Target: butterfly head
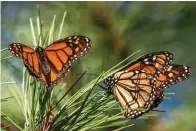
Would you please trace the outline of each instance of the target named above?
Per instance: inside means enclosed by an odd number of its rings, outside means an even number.
[[[39,55],[37,56],[41,57],[44,57],[45,55],[45,53],[44,48],[43,48],[39,46],[37,47],[36,47],[35,51],[36,49],[36,51]]]
[[[35,50],[38,52],[42,52],[44,49],[42,47],[38,46],[37,46]]]
[[[118,79],[114,78],[114,76],[110,76],[104,80],[103,83],[107,86],[109,91],[110,91],[114,88],[112,87],[115,87],[116,82],[117,84],[117,80]]]

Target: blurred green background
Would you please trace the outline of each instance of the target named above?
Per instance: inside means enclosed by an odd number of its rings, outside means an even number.
[[[164,50],[171,52],[174,56],[174,63],[186,65],[192,67],[192,76],[187,80],[173,86],[165,92],[174,92],[177,94],[169,96],[172,100],[166,100],[161,103],[158,109],[167,111],[165,113],[161,113],[156,117],[151,117],[147,120],[134,120],[129,122],[136,125],[125,130],[150,131],[196,131],[196,93],[195,82],[196,75],[195,71],[196,63],[195,53],[196,49],[196,2],[119,2],[114,2],[1,2],[1,48],[3,49],[13,42],[19,42],[31,46],[32,45],[32,36],[29,23],[30,16],[36,25],[37,5],[39,5],[41,10],[41,16],[44,23],[43,31],[45,36],[50,27],[54,14],[56,14],[56,30],[58,30],[64,11],[67,11],[67,13],[61,37],[62,38],[72,35],[83,35],[89,37],[93,42],[92,48],[88,54],[77,62],[73,64],[73,68],[66,79],[67,83],[73,83],[75,77],[80,73],[90,66],[90,73],[97,74],[110,68],[137,50],[142,50],[133,59],[143,54]],[[20,95],[21,89],[23,63],[15,58],[11,58],[1,61],[1,74],[2,82],[13,81],[17,81],[19,84],[1,85],[1,98],[3,98],[15,95]],[[15,98],[2,103],[2,111],[6,112],[9,116],[19,123],[23,123],[24,119],[20,106],[23,103],[17,103]],[[85,76],[79,85],[83,85],[89,82],[95,76]],[[2,52],[1,57],[4,58],[12,54],[7,51]],[[8,123],[2,121],[0,126],[4,126]],[[116,128],[114,128],[105,130],[111,130]],[[56,39],[58,34],[56,32]]]

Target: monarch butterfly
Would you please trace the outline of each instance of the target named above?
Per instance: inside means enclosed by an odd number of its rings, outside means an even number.
[[[56,41],[47,47],[45,49],[39,46],[35,48],[35,50],[23,44],[17,43],[13,43],[9,45],[9,49],[12,53],[15,56],[23,60],[23,62],[25,66],[29,72],[29,74],[35,77],[48,87],[58,85],[56,84],[60,82],[60,80],[64,78],[70,70],[71,64],[80,57],[86,54],[90,48],[92,43],[90,39],[84,36],[83,36],[75,35],[77,36],[72,36],[62,39]]]
[[[161,75],[168,68],[170,64],[173,59],[173,55],[171,53],[164,51],[160,51],[162,52],[157,52],[145,55],[141,57],[115,74],[110,76],[104,80],[104,84],[107,86],[109,91],[111,91],[115,99],[118,101],[121,108],[125,117],[133,119],[138,117],[147,112],[153,107],[154,102],[156,98],[155,96],[156,92],[155,88],[156,86],[156,82]]]
[[[170,86],[186,79],[191,75],[191,68],[187,66],[182,65],[172,64],[172,66],[171,64],[167,70],[166,70],[164,74],[160,75],[161,76],[157,79],[156,84],[156,88],[157,94],[155,95],[156,97],[155,101],[151,108],[152,109],[158,107],[159,104],[163,101],[164,95],[163,93],[165,89],[169,88]]]

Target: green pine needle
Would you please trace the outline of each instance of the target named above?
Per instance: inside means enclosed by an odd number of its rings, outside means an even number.
[[[14,98],[14,96],[10,96],[12,97],[1,98],[1,102],[5,102],[12,98]]]
[[[114,131],[121,131],[123,129],[133,126],[135,124],[131,124],[126,126],[113,130]]]
[[[58,37],[58,39],[60,39],[62,30],[63,28],[64,22],[67,12],[65,11],[63,16],[62,21],[60,25]]]
[[[6,49],[2,49],[1,52],[8,50],[8,48],[4,48]]]
[[[32,18],[30,18],[30,27],[32,35],[33,43],[33,44],[36,48],[37,44],[36,39],[35,32],[33,24]]]
[[[9,57],[2,58],[1,61],[4,60],[6,60],[13,57],[14,56],[7,56]]]
[[[1,82],[0,84],[2,85],[7,84],[16,84],[18,82]]]

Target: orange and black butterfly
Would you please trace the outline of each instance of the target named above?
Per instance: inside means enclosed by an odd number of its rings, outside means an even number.
[[[172,54],[168,52],[156,52],[154,53],[148,54],[141,57],[120,71],[109,77],[104,80],[104,82],[107,86],[109,91],[111,91],[114,97],[118,102],[123,111],[124,116],[131,119],[134,119],[148,112],[159,105],[162,101],[164,97],[163,91],[171,85],[176,83],[187,78],[190,74],[190,68],[186,66],[178,65],[170,65],[173,58]]]
[[[173,58],[172,54],[168,52],[164,51],[160,52],[157,52],[145,55],[141,57],[123,69],[111,76],[110,76],[104,80],[104,84],[106,85],[108,90],[111,91],[114,97],[119,103],[119,104],[123,111],[124,116],[128,118],[134,119],[151,110],[152,107],[156,98],[156,92],[155,88],[156,86],[156,82],[158,79],[165,71],[169,66]]]
[[[13,43],[9,45],[9,49],[12,53],[15,56],[23,60],[25,66],[29,72],[29,74],[35,77],[41,81],[43,83],[48,86],[48,87],[53,86],[60,82],[60,80],[64,78],[70,70],[71,64],[80,57],[86,54],[90,48],[92,43],[90,39],[84,36],[78,36],[80,35],[76,36],[71,36],[54,42],[47,47],[45,49],[39,46],[35,49],[35,50],[23,44],[17,43]]]

